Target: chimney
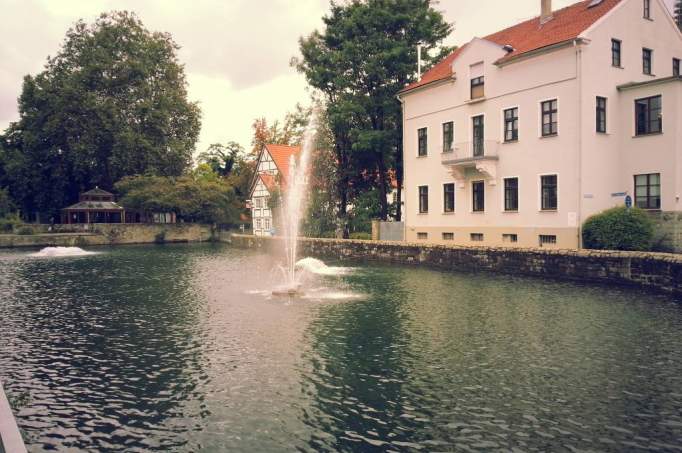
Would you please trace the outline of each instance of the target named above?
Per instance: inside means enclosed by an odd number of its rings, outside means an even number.
[[[552,12],[552,7],[551,0],[541,0],[541,11],[540,24],[544,24],[548,22],[553,19]]]

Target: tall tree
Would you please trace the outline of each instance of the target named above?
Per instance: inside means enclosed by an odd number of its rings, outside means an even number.
[[[380,217],[386,219],[388,212],[387,194],[390,168],[397,169],[398,183],[402,183],[402,137],[401,133],[402,115],[400,105],[396,98],[399,91],[416,78],[417,45],[421,44],[427,51],[436,50],[452,28],[433,7],[434,0],[351,0],[343,3],[332,2],[331,11],[323,20],[326,28],[323,32],[316,31],[299,42],[303,59],[294,62],[299,70],[304,73],[310,85],[324,93],[328,105],[330,126],[334,134],[337,158],[341,169],[351,169],[365,180],[373,181],[378,199]],[[352,176],[343,170],[337,176],[340,202],[339,213],[342,217],[346,214],[347,192]]]
[[[134,14],[127,12],[113,12],[101,15],[91,26],[79,20],[67,33],[65,41],[56,56],[48,59],[44,71],[34,76],[26,75],[19,101],[20,121],[11,125],[6,135],[11,149],[16,150],[15,164],[22,169],[11,185],[13,192],[20,192],[20,202],[24,209],[52,214],[58,209],[75,200],[81,190],[96,185],[111,190],[115,182],[127,175],[146,174],[178,176],[190,168],[192,155],[200,128],[200,111],[197,105],[187,100],[186,81],[183,68],[176,56],[178,48],[169,34],[149,31]]]

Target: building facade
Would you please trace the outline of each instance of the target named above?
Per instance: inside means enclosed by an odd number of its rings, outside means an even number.
[[[253,234],[259,236],[273,236],[276,232],[275,218],[271,204],[272,197],[282,192],[289,174],[289,167],[290,159],[299,157],[300,151],[300,146],[291,146],[268,144],[261,151],[257,160],[257,170],[251,185],[250,202],[253,230]]]
[[[590,215],[623,203],[628,195],[636,206],[653,211],[677,213],[681,210],[679,196],[682,191],[682,118],[678,117],[682,101],[682,80],[679,75],[682,52],[682,36],[662,0],[587,0],[553,12],[550,0],[541,0],[541,16],[483,38],[475,38],[428,71],[420,80],[402,91],[404,134],[405,236],[407,240],[470,245],[571,248],[580,247],[581,225]]]

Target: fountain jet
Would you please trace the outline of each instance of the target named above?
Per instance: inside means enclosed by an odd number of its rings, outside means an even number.
[[[294,155],[290,156],[289,172],[285,197],[280,217],[282,221],[286,260],[285,267],[285,285],[273,291],[273,295],[295,295],[300,293],[300,285],[296,277],[296,266],[298,251],[298,238],[301,219],[306,210],[307,202],[310,163],[316,137],[318,116],[317,107],[314,107],[311,114],[310,121],[304,132],[300,155],[297,162]]]

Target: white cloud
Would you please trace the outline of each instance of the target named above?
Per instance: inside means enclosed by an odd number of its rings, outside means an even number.
[[[179,58],[186,65],[190,99],[200,102],[203,112],[203,123],[198,150],[204,150],[210,143],[234,140],[248,148],[251,140],[251,124],[256,117],[264,116],[271,121],[280,118],[298,102],[306,102],[308,98],[303,77],[289,67],[289,59],[298,53],[298,39],[322,26],[322,17],[328,9],[329,0],[23,0],[0,0],[3,18],[0,36],[0,131],[18,119],[16,100],[20,93],[23,75],[40,72],[48,55],[57,53],[67,29],[79,18],[92,23],[101,12],[124,9],[135,11],[150,30],[169,32],[181,47]],[[462,44],[477,36],[483,36],[538,14],[541,0],[442,0],[435,7],[444,11],[447,21],[456,22],[454,31],[447,44]],[[554,0],[554,8],[571,5],[575,0]],[[671,6],[673,0],[665,0]]]

